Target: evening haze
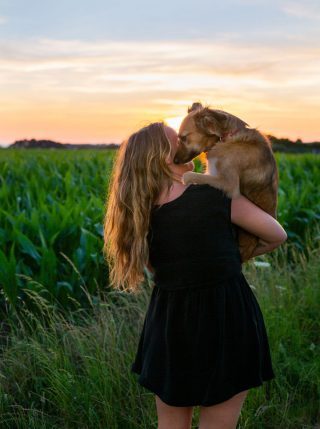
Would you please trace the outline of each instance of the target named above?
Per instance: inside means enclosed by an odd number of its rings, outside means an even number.
[[[295,140],[299,138],[305,142],[320,141],[320,2],[310,0],[290,1],[261,1],[245,0],[203,1],[199,3],[184,0],[155,2],[137,0],[133,2],[119,0],[115,2],[96,0],[85,2],[73,0],[30,0],[0,0],[0,144],[8,144],[21,139],[47,139],[71,143],[120,143],[131,133],[151,121],[184,116],[188,105],[197,100],[240,117],[252,127],[258,127],[263,132]],[[170,124],[179,124],[179,119]]]

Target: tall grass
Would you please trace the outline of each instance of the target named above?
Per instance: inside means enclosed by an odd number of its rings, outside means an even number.
[[[45,428],[110,429],[157,428],[157,416],[154,394],[138,385],[136,375],[129,370],[135,354],[153,284],[146,271],[146,280],[139,295],[98,289],[96,297],[88,296],[89,308],[81,308],[81,303],[75,303],[77,310],[71,312],[52,304],[43,297],[41,292],[25,289],[39,310],[39,316],[34,316],[23,304],[21,311],[10,321],[2,325],[1,349],[0,428]],[[319,240],[312,240],[309,233],[306,244],[306,255],[292,248],[295,264],[289,264],[287,260],[287,244],[262,257],[265,266],[256,265],[252,260],[243,267],[243,271],[261,306],[268,334],[276,378],[249,392],[239,420],[238,429],[298,429],[315,428],[320,421],[320,292],[319,288],[320,270],[320,253]],[[198,428],[199,410],[196,406],[192,426]]]

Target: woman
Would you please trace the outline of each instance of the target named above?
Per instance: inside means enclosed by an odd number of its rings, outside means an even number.
[[[105,237],[104,252],[112,269],[110,273],[111,285],[117,289],[126,284],[129,290],[137,291],[145,265],[152,274],[155,282],[141,334],[137,352],[131,370],[139,375],[138,382],[156,395],[159,429],[190,429],[194,407],[199,405],[199,429],[235,429],[248,390],[262,385],[264,381],[274,378],[267,335],[260,307],[242,272],[237,239],[237,225],[258,236],[261,242],[252,257],[268,253],[283,243],[288,236],[278,222],[243,196],[231,200],[220,190],[207,185],[184,185],[182,178],[184,172],[193,170],[195,164],[175,165],[173,160],[179,144],[177,132],[160,122],[151,124],[130,136],[120,149],[115,170],[112,174],[108,197],[108,206],[104,226]]]

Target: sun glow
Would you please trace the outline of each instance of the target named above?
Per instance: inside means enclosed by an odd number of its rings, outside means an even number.
[[[185,116],[178,116],[176,117],[166,118],[165,120],[168,125],[169,126],[174,129],[174,130],[178,132],[180,127],[180,125]]]
[[[92,41],[43,39],[10,40],[9,49],[0,51],[0,84],[1,102],[0,107],[1,121],[5,126],[0,127],[0,145],[27,138],[47,139],[70,143],[119,143],[145,123],[165,120],[177,132],[191,102],[198,100],[217,109],[225,110],[244,120],[252,127],[259,126],[261,131],[280,137],[287,137],[293,140],[300,138],[305,142],[319,140],[320,66],[319,58],[320,49],[312,45],[299,47],[289,44],[286,59],[283,58],[283,48],[275,49],[272,43],[250,44],[235,48],[233,43],[218,41],[133,41]],[[156,64],[165,64],[165,68],[154,68]]]

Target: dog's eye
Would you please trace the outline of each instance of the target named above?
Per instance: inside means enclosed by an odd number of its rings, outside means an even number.
[[[185,142],[186,140],[186,136],[183,136],[179,137],[180,141]]]

